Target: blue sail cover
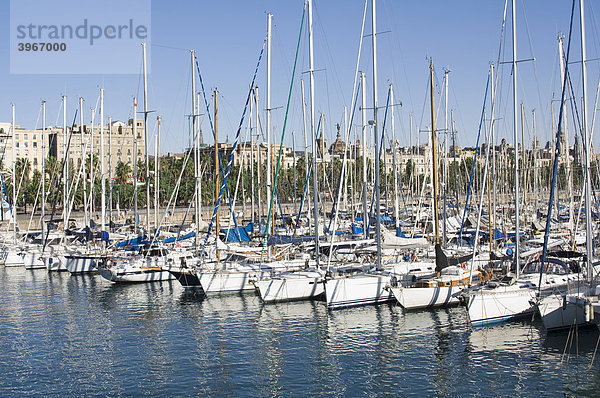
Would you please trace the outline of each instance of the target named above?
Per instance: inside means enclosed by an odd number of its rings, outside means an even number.
[[[254,229],[254,225],[251,221],[246,227],[241,227],[226,229],[221,229],[221,233],[225,234],[225,240],[229,242],[238,242],[242,241],[246,242],[250,241],[250,235]]]
[[[174,236],[163,240],[163,243],[173,243],[173,242],[185,240],[191,238],[195,236],[195,232],[190,232],[190,233],[180,236]]]
[[[145,236],[139,236],[135,238],[122,241],[115,244],[115,247],[122,247],[134,245],[138,245],[145,240]]]

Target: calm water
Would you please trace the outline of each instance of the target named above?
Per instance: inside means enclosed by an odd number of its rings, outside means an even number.
[[[263,306],[254,294],[204,298],[184,292],[177,282],[124,286],[111,285],[97,276],[76,277],[65,274],[1,267],[0,272],[0,396],[40,395],[283,396],[327,395],[340,396],[417,395],[581,395],[598,396],[600,392],[600,357],[590,366],[599,335],[596,331],[580,332],[577,343],[563,356],[566,334],[547,337],[541,325],[527,322],[470,330],[464,308],[404,313],[400,307],[388,305],[327,312],[324,302],[301,302]]]

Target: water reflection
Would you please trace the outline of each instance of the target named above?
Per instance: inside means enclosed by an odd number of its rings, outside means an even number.
[[[178,283],[165,282],[134,285],[114,285],[95,275],[70,276],[64,273],[48,273],[44,270],[28,271],[17,268],[0,268],[0,394],[5,395],[232,395],[272,396],[291,395],[464,395],[537,395],[549,391],[564,394],[596,395],[600,388],[600,358],[589,369],[599,335],[597,331],[580,331],[565,352],[566,334],[547,335],[539,322],[513,323],[486,328],[471,329],[463,307],[406,312],[396,304],[328,311],[324,302],[297,302],[263,305],[254,294],[213,296],[206,297],[200,292],[185,292]]]

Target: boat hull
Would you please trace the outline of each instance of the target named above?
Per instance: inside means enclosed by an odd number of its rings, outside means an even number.
[[[166,281],[175,279],[175,276],[168,271],[155,269],[146,269],[142,268],[135,270],[128,270],[122,271],[118,269],[100,267],[99,272],[102,277],[112,282],[119,283],[144,283]]]
[[[535,307],[530,303],[534,300],[536,291],[532,289],[522,289],[509,287],[511,289],[505,289],[483,290],[469,296],[468,305],[467,304],[471,326],[478,327],[501,322],[533,313]]]
[[[593,305],[584,297],[576,295],[560,295],[554,294],[542,299],[538,304],[538,309],[545,327],[547,331],[557,331],[577,327],[598,326],[598,322],[595,318],[594,310],[599,310],[599,307]]]
[[[6,255],[4,263],[5,267],[19,267],[24,266],[23,256],[22,256],[20,252],[12,251],[14,250],[9,250]]]
[[[255,290],[255,288],[252,281],[259,279],[263,276],[263,272],[229,271],[224,270],[209,272],[198,272],[198,279],[201,286],[205,293],[240,293],[251,292]],[[267,273],[264,275],[266,278]]]
[[[67,270],[72,274],[90,273],[94,273],[98,271],[98,265],[99,259],[98,257],[80,256],[65,256]]]
[[[197,272],[187,269],[183,269],[179,270],[170,269],[169,272],[175,277],[173,278],[178,280],[184,288],[188,289],[198,289],[202,287],[198,276]]]
[[[314,299],[324,294],[324,279],[321,273],[314,271],[308,271],[306,272],[301,271],[269,279],[256,281],[254,284],[263,302],[267,303],[274,302]]]
[[[41,269],[46,268],[45,260],[41,253],[29,252],[22,255],[23,259],[23,263],[26,269]]]
[[[361,274],[359,275],[327,279],[325,283],[325,293],[328,309],[336,309],[384,303],[395,300],[393,294],[386,288],[390,283],[391,278],[387,275],[367,275]]]
[[[424,287],[420,288],[412,287],[407,288],[403,287],[391,288],[392,293],[400,305],[404,308],[409,310],[453,305],[457,305],[460,303],[458,295],[461,293],[462,289],[460,286],[445,286],[441,287]]]

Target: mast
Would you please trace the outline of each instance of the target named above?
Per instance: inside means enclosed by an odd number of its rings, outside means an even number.
[[[68,186],[69,162],[68,164],[69,155],[67,149],[67,138],[66,103],[66,95],[62,95],[63,109],[63,139],[64,169],[63,192],[63,230],[67,229],[68,222],[67,218]],[[13,166],[14,164],[14,158],[13,160]],[[13,147],[14,149],[14,142]]]
[[[44,99],[42,102],[42,131],[41,136],[42,140],[41,147],[42,148],[41,165],[42,170],[41,177],[41,186],[42,184],[41,193],[41,237],[45,236],[45,204],[46,206],[45,197],[46,190],[45,187],[45,169],[46,147],[45,143],[46,117],[46,102]]]
[[[492,181],[493,184],[489,185],[492,190],[493,194],[492,200],[493,202],[492,211],[489,216],[491,220],[493,216],[492,228],[490,226],[491,236],[497,225],[496,220],[496,207],[497,203],[496,190],[496,182],[497,178],[496,171],[496,162],[495,129],[495,106],[492,106],[491,119],[491,130],[492,137],[491,142],[493,151],[492,152],[492,171],[494,178]],[[492,97],[492,104],[495,105],[495,83],[494,66],[493,62],[490,66],[490,77]],[[455,190],[456,188],[456,163],[455,166],[455,171],[454,175],[455,183]],[[453,136],[454,138],[454,131],[452,131]]]
[[[488,170],[488,201],[489,205],[488,220],[490,252],[491,254],[493,251],[493,247],[494,233],[496,224],[495,222],[496,214],[495,201],[496,203],[495,190],[496,186],[494,177],[494,183],[492,188],[490,173]],[[491,145],[492,153],[492,173],[495,172],[495,119],[494,121],[495,113],[495,90],[494,65],[493,62],[490,66],[491,99],[492,99],[490,130],[490,139],[487,145]],[[492,203],[491,191],[495,192],[494,193],[493,201],[494,205]]]
[[[214,93],[214,117],[215,137],[214,150],[215,172],[215,201],[217,201],[219,196],[219,172],[218,149],[218,92],[215,88]],[[219,213],[217,209],[215,224],[215,244],[217,248],[216,253],[216,257],[218,263],[220,260],[220,253],[218,249],[219,227]]]
[[[312,0],[307,0],[308,6],[309,54],[310,98],[311,111],[310,115],[312,150],[312,158],[313,202],[315,242],[315,259],[317,268],[320,268],[319,261],[320,250],[319,252],[318,207],[318,191],[316,162],[317,158],[315,119],[314,83],[314,64],[313,41],[312,10]]]
[[[104,127],[103,123],[104,119],[104,108],[103,104],[104,98],[104,88],[100,88],[100,123],[101,149],[100,147],[101,157],[101,231],[106,231],[106,174],[105,155],[104,132]]]
[[[148,120],[147,87],[147,77],[146,54],[146,44],[144,41],[142,44],[143,56],[143,75],[144,97],[144,145],[146,165],[145,183],[146,187],[146,228],[149,234],[150,232],[150,197],[149,174],[149,162],[148,139],[147,124]]]
[[[301,85],[302,104],[303,122],[303,128],[304,148],[305,170],[305,179],[307,185],[309,181],[308,148],[307,136],[306,113],[306,105],[304,88],[304,84],[303,80],[300,81]],[[310,189],[306,189],[306,193],[308,197],[307,204],[307,209],[308,229],[310,232]]]
[[[295,139],[295,132],[296,131],[292,130],[292,141],[293,163],[293,180],[294,210],[294,214],[298,213],[297,212],[297,200],[296,179],[296,160]]]
[[[348,187],[349,175],[351,178],[351,168],[344,164],[344,171],[345,169],[344,176],[344,192],[343,196],[344,210],[348,211],[347,210],[348,206]],[[348,119],[347,108],[348,107],[344,106],[344,128],[345,136],[347,136],[349,141]],[[345,140],[344,145],[344,151],[348,151],[348,148],[346,146],[347,142]],[[352,184],[351,179],[349,184]],[[345,152],[345,157],[347,156]]]
[[[93,219],[94,208],[93,205],[93,193],[94,171],[94,161],[93,163],[94,155],[94,123],[96,108],[91,108],[91,119],[90,142],[90,188],[89,195],[90,219]]]
[[[82,163],[82,168],[83,176],[84,180],[82,185],[83,189],[83,197],[84,219],[85,225],[87,226],[89,225],[87,209],[87,201],[86,186],[85,179],[86,181],[85,158],[85,146],[84,142],[85,130],[83,122],[83,99],[81,96],[79,99],[80,123],[80,159]]]
[[[583,125],[585,156],[585,202],[586,224],[586,235],[587,239],[586,248],[586,255],[587,275],[590,283],[593,281],[594,275],[592,264],[593,247],[591,204],[591,190],[590,167],[590,160],[591,144],[588,131],[587,96],[587,82],[586,49],[585,24],[584,11],[584,0],[580,0],[580,21],[581,41],[582,63],[583,108]]]
[[[440,243],[439,228],[438,197],[438,181],[437,158],[437,143],[435,129],[434,86],[434,71],[432,58],[430,60],[430,86],[431,108],[431,115],[432,149],[431,147],[432,153],[433,173],[432,177],[433,185],[434,221],[435,241],[436,245]]]
[[[367,212],[367,154],[366,115],[366,82],[365,73],[361,71],[360,74],[362,101],[361,112],[362,110],[362,122],[361,126],[362,132],[362,158],[363,190],[363,230],[365,239],[368,239],[368,218],[369,216]]]
[[[523,185],[522,189],[523,195],[522,193],[523,205],[524,209],[526,209],[527,187],[527,170],[526,157],[525,144],[524,133],[525,123],[524,116],[525,118],[524,109],[524,105],[522,101],[520,105],[521,113],[521,132],[522,144],[521,148],[522,156],[522,169]]]
[[[258,87],[255,87],[254,92],[254,97],[256,113],[256,119],[257,157],[257,164],[256,162],[257,170],[257,188],[256,197],[260,199],[261,189],[261,167],[262,163],[261,156],[261,148],[258,142],[259,138],[259,110],[258,103],[259,99],[258,96]],[[257,200],[257,205],[259,225],[262,215],[262,209],[261,200]]]
[[[250,138],[251,148],[250,155],[251,189],[251,196],[250,194],[251,202],[251,221],[254,225],[255,223],[255,169],[254,171],[255,166],[254,155],[255,145],[253,136],[254,118],[254,100],[255,99],[251,98],[250,103]],[[254,93],[254,87],[250,87],[252,96]]]
[[[573,214],[573,198],[572,175],[570,168],[570,157],[568,129],[566,100],[562,105],[563,123],[560,125],[564,127],[562,132],[565,142],[564,148],[565,152],[565,166],[567,178],[567,190],[569,197],[569,230],[572,236],[572,240],[574,243]],[[558,37],[560,69],[561,77],[561,91],[564,85],[564,74],[565,74],[563,38],[560,36]]]
[[[409,182],[410,186],[411,200],[411,209],[414,201],[414,196],[413,189],[416,187],[414,183],[415,177],[414,178],[416,168],[415,167],[414,157],[413,136],[413,115],[411,112],[409,115],[409,131],[410,151],[411,173]],[[412,214],[412,209],[411,212]]]
[[[195,76],[194,70],[195,50],[190,50],[191,74],[191,118],[192,124],[191,128],[192,142],[191,144],[194,156],[194,161],[195,183],[194,187],[196,192],[198,191],[199,177],[199,148],[197,148],[196,131],[196,118],[197,114],[196,105]],[[201,215],[200,199],[196,193],[195,208],[196,208],[195,217],[196,230],[195,239],[196,247],[198,247],[200,237],[199,236],[199,223]]]
[[[113,207],[112,199],[113,187],[112,164],[112,119],[110,116],[108,119],[108,163],[109,167],[108,168],[109,190],[109,232],[110,230],[110,226],[112,222],[112,213]]]
[[[517,97],[517,61],[516,32],[516,11],[515,0],[512,0],[512,44],[513,56],[512,60],[513,94],[513,122],[514,144],[514,183],[515,197],[514,201],[515,209],[515,256],[516,276],[518,279],[520,275],[519,252],[520,243],[519,245],[519,174],[518,151],[518,120]]]
[[[266,120],[267,150],[267,161],[266,184],[266,204],[270,203],[272,190],[272,180],[271,176],[272,170],[271,125],[271,50],[271,36],[272,14],[268,12],[267,17],[267,77]],[[270,224],[273,229],[274,226],[274,222]],[[264,232],[268,235],[269,231]],[[269,257],[271,252],[269,249]]]
[[[444,170],[443,177],[444,187],[443,210],[443,236],[442,243],[445,248],[447,241],[447,195],[448,173],[448,88],[449,82],[448,80],[450,71],[447,68],[444,72],[445,92],[445,116],[444,139]]]
[[[162,116],[157,116],[157,134],[155,142],[155,148],[154,171],[155,178],[154,187],[154,197],[155,195],[154,205],[155,227],[158,228],[159,201],[159,185],[160,181],[159,177],[160,147],[161,118]]]
[[[376,0],[372,0],[372,37],[373,89],[373,123],[375,146],[375,180],[376,220],[376,235],[375,237],[377,245],[377,257],[376,270],[382,270],[381,259],[381,231],[380,208],[380,186],[379,141],[379,136],[377,114],[378,102],[377,79],[377,58],[376,35]]]
[[[390,110],[391,112],[391,123],[392,137],[393,141],[392,143],[393,147],[392,151],[394,175],[394,214],[396,231],[395,235],[400,227],[399,222],[399,208],[398,185],[398,174],[397,157],[396,153],[397,149],[397,145],[395,132],[394,113],[395,104],[394,100],[393,89],[393,84],[390,84],[390,102],[392,105]]]
[[[139,228],[138,211],[138,207],[137,176],[137,100],[135,96],[133,99],[133,130],[134,156],[134,165],[133,169],[134,175],[134,214],[135,232],[137,235]]]
[[[17,243],[16,227],[17,221],[17,214],[16,191],[16,161],[15,138],[15,105],[13,102],[12,107],[12,121],[11,125],[12,141],[12,154],[13,176],[12,190],[13,214],[13,229],[14,243]]]

